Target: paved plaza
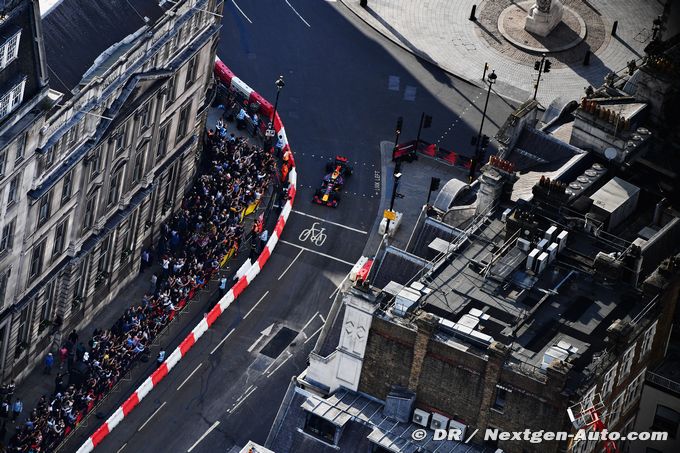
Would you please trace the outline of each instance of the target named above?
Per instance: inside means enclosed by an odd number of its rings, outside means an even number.
[[[340,0],[369,25],[394,42],[428,61],[461,78],[480,84],[485,64],[496,71],[499,80],[494,89],[500,94],[521,101],[532,95],[536,72],[533,67],[535,61],[540,58],[540,53],[527,51],[512,43],[512,36],[534,45],[518,33],[524,26],[515,22],[531,2],[515,2],[511,0],[488,0],[480,2],[471,0],[430,0],[415,2],[407,0],[369,0],[366,8],[361,7],[358,0]],[[655,1],[623,0],[564,0],[565,18],[564,30],[554,30],[563,35],[566,44],[575,39],[577,43],[561,51],[548,54],[553,63],[552,71],[542,77],[537,97],[545,106],[558,96],[568,99],[579,98],[587,85],[599,86],[609,72],[623,72],[628,61],[642,59],[644,47],[651,41],[653,20],[662,13],[663,4]],[[583,66],[586,50],[592,51],[589,65]],[[473,6],[477,4],[475,21],[468,20]],[[616,37],[611,35],[614,21],[618,21]],[[507,33],[502,33],[504,23]]]

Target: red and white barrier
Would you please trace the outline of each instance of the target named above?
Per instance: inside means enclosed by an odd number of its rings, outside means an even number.
[[[245,272],[213,308],[194,328],[173,352],[166,359],[98,429],[82,444],[76,453],[89,453],[138,405],[141,400],[151,392],[186,354],[207,330],[219,317],[238,297],[257,276],[267,261],[277,244],[292,209],[296,191],[296,169],[291,156],[290,162],[291,168],[288,174],[289,189],[288,198],[267,243],[257,259]],[[254,98],[264,106],[263,98],[255,93],[249,86],[236,77],[223,62],[217,58],[215,66],[216,76],[226,85],[235,89],[249,99]],[[290,149],[287,140],[283,126],[277,113],[275,121],[275,129],[278,135],[282,135],[286,149]],[[265,101],[267,105],[271,108],[271,104]]]

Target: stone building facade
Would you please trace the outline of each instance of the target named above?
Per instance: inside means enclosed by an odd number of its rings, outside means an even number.
[[[21,30],[20,57],[0,72],[1,89],[7,92],[9,80],[25,80],[23,97],[11,113],[0,119],[0,195],[0,234],[0,375],[3,381],[22,378],[65,333],[92,319],[138,274],[141,249],[155,244],[161,223],[176,210],[196,171],[211,92],[213,67],[221,20],[222,1],[135,2],[135,7],[124,1],[96,2],[77,12],[96,24],[97,19],[120,20],[126,10],[141,24],[121,23],[119,28],[134,27],[130,35],[88,36],[88,30],[67,29],[66,19],[78,5],[66,0],[41,19],[37,0],[4,1],[5,23],[0,23],[0,35],[7,36],[6,30]],[[84,70],[71,63],[80,58],[68,39],[82,40],[81,46],[97,58],[86,57]],[[50,57],[50,50],[67,52]],[[14,78],[4,75],[10,70]]]

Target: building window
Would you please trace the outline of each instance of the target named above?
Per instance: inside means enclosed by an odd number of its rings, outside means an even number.
[[[7,158],[7,151],[8,150],[4,149],[0,151],[0,178],[2,178],[5,174]]]
[[[21,174],[17,174],[10,182],[8,192],[8,206],[12,205],[18,201],[18,193],[20,184],[20,180]]]
[[[139,118],[141,131],[146,131],[151,125],[151,102],[149,101],[140,109]]]
[[[184,105],[180,111],[179,117],[179,121],[178,125],[177,130],[176,142],[178,142],[185,137],[188,131],[189,125],[189,121],[191,109],[191,101]]]
[[[321,417],[308,412],[303,430],[307,433],[329,443],[334,444],[335,442],[336,426],[331,422]]]
[[[148,141],[144,146],[137,150],[134,161],[133,174],[133,183],[138,183],[143,178],[144,172],[145,156],[148,150],[149,145]]]
[[[609,415],[607,418],[608,427],[613,428],[616,424],[620,417],[624,399],[626,395],[625,389],[621,394],[618,395],[610,406]]]
[[[171,204],[174,197],[174,192],[175,170],[175,166],[171,166],[166,175],[165,184],[164,205],[168,206]]]
[[[83,224],[83,230],[86,231],[90,229],[93,225],[96,211],[97,191],[96,191],[87,199]]]
[[[122,150],[127,144],[127,135],[126,126],[121,126],[114,134],[113,142],[113,146],[114,152],[118,152]]]
[[[38,227],[42,226],[50,217],[51,213],[51,196],[52,192],[50,191],[41,198],[39,202],[38,213]]]
[[[44,255],[45,245],[45,241],[44,241],[34,246],[32,251],[31,258],[29,273],[29,278],[34,278],[38,276],[42,272]]]
[[[185,83],[185,90],[191,86],[195,82],[197,73],[198,65],[199,55],[197,54],[188,62]]]
[[[13,243],[16,219],[13,219],[3,226],[1,237],[0,235],[0,253],[11,250],[13,246]]]
[[[71,197],[72,193],[73,180],[72,182],[73,176],[73,170],[65,175],[62,185],[61,203],[62,207]]]
[[[629,374],[633,363],[633,359],[635,354],[635,349],[636,343],[625,351],[622,358],[621,368],[619,374],[619,379],[622,379]]]
[[[24,157],[26,141],[27,141],[27,133],[23,133],[17,140],[16,149],[16,156],[15,161],[17,162],[21,161]]]
[[[172,76],[167,83],[166,90],[165,101],[164,106],[164,110],[169,108],[170,105],[175,101],[176,93],[176,75]]]
[[[172,121],[168,121],[163,125],[162,124],[161,128],[159,132],[158,146],[156,154],[157,158],[163,157],[167,152],[168,140],[171,122]]]
[[[66,237],[68,225],[68,219],[66,219],[57,226],[55,230],[54,243],[52,254],[53,258],[59,255],[63,252],[65,245],[66,241]]]
[[[74,291],[73,298],[74,302],[81,301],[84,296],[87,281],[88,263],[88,257],[85,257],[80,261],[77,272],[75,273],[76,277],[74,284]]]
[[[7,292],[9,279],[11,274],[11,267],[0,272],[0,308],[4,306],[4,301],[8,300],[8,296]],[[2,352],[0,349],[0,356]],[[0,341],[2,341],[2,338],[0,338]]]
[[[678,427],[680,423],[680,413],[669,407],[658,404],[656,410],[654,420],[651,429],[649,430],[667,432],[669,438],[673,439],[677,438]]]
[[[108,194],[107,202],[107,206],[110,206],[118,201],[120,193],[120,186],[122,170],[121,168],[111,175],[110,184]]]
[[[101,147],[99,147],[91,154],[89,158],[89,162],[90,180],[91,180],[98,175],[101,167]]]
[[[627,388],[627,393],[625,401],[625,407],[628,408],[637,401],[641,393],[644,379],[644,375],[645,371],[643,371],[637,375],[635,379],[630,382]]]
[[[611,392],[613,388],[616,375],[618,362],[604,375],[602,383],[602,388],[601,393],[603,398],[606,398]]]
[[[15,59],[18,55],[21,34],[21,30],[12,36],[4,42],[0,48],[0,69],[5,68],[9,63]]]
[[[56,284],[56,280],[51,280],[47,285],[44,293],[43,302],[40,308],[39,315],[39,331],[43,331],[49,324],[51,320],[53,306],[53,302],[55,294]]]
[[[644,334],[641,348],[640,353],[640,358],[647,354],[652,348],[654,338],[656,330],[657,325],[657,321],[655,321]]]
[[[110,235],[101,240],[99,259],[97,264],[97,268],[98,274],[105,274],[108,270],[109,260],[108,260],[110,249]]]
[[[18,106],[20,105],[23,100],[24,89],[25,85],[25,79],[16,85],[8,92],[0,98],[0,119],[4,118]]]
[[[492,408],[498,411],[503,412],[505,408],[508,393],[507,390],[499,386],[496,386],[496,393],[494,402]]]
[[[20,312],[18,333],[17,340],[17,345],[15,354],[18,358],[28,345],[30,340],[30,325],[29,318],[30,303]]]

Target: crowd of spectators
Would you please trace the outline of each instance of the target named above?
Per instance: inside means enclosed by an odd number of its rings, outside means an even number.
[[[204,286],[227,258],[237,250],[244,231],[242,223],[246,210],[261,200],[276,169],[275,158],[268,152],[228,133],[221,120],[207,137],[207,158],[208,166],[185,197],[178,212],[162,226],[156,257],[160,268],[152,280],[152,286],[140,302],[129,307],[110,329],[96,329],[85,346],[74,329],[59,351],[60,363],[53,394],[49,397],[43,396],[10,440],[8,452],[51,452],[77,424],[138,360],[149,360],[148,350],[153,340],[193,295],[196,290]],[[143,262],[150,263],[149,254],[146,250]]]

